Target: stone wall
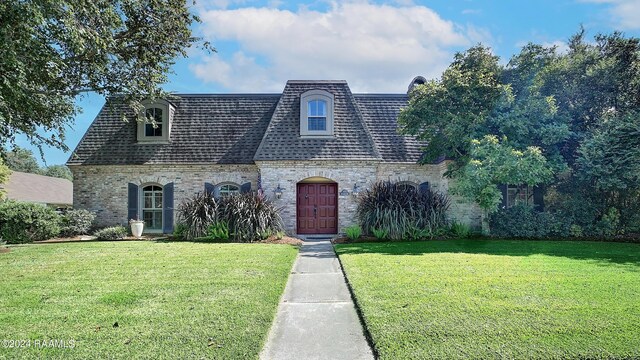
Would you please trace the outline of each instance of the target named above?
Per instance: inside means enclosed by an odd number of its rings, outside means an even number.
[[[427,181],[433,189],[447,193],[450,181],[442,176],[447,167],[445,163],[434,165],[421,165],[405,163],[381,163],[374,161],[267,161],[252,165],[143,165],[121,166],[70,166],[74,176],[74,207],[97,212],[96,226],[110,226],[127,222],[128,183],[134,183],[138,185],[174,183],[174,202],[176,207],[185,199],[198,192],[203,191],[205,182],[216,184],[228,182],[240,185],[250,181],[253,189],[257,188],[258,171],[260,171],[263,190],[267,196],[274,200],[277,206],[282,208],[282,217],[288,234],[296,234],[296,183],[311,177],[323,177],[338,183],[338,192],[347,191],[349,195],[338,197],[338,231],[343,232],[345,228],[356,223],[356,202],[351,193],[356,183],[361,189],[370,188],[372,184],[379,180],[402,181],[410,182],[417,185]],[[451,218],[475,226],[480,226],[481,212],[477,206],[452,195]],[[285,190],[279,200],[274,197],[274,190],[278,185]]]
[[[240,185],[251,181],[252,188],[256,189],[258,170],[255,165],[131,165],[129,166],[70,166],[74,178],[73,199],[75,208],[85,209],[96,212],[96,226],[101,227],[127,223],[127,217],[128,183],[134,183],[138,185],[155,184],[163,185],[174,182],[174,203],[176,208],[185,199],[198,192],[204,191],[204,182],[215,184],[226,182],[230,182]]]

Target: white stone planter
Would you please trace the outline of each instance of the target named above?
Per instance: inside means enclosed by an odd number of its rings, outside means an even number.
[[[134,237],[139,238],[143,235],[142,234],[144,227],[144,221],[140,220],[131,220],[130,223],[131,232]]]

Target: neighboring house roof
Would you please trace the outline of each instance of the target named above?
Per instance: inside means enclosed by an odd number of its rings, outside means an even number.
[[[59,178],[27,173],[12,171],[12,172],[6,184],[0,184],[0,186],[5,190],[7,198],[12,200],[57,205],[73,205],[73,183],[66,179]]]
[[[176,109],[172,122],[169,142],[164,144],[144,144],[136,142],[137,125],[135,121],[122,122],[123,114],[129,111],[125,105],[105,105],[71,156],[67,165],[178,164],[183,163],[250,164],[256,161],[289,160],[379,160],[389,162],[418,162],[424,142],[417,142],[414,137],[397,134],[397,117],[401,108],[407,105],[408,99],[407,94],[352,94],[346,81],[288,81],[282,94],[177,94],[170,100]],[[334,136],[330,138],[305,138],[300,136],[300,95],[309,90],[325,90],[334,95]]]

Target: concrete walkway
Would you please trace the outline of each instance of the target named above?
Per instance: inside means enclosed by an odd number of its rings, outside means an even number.
[[[261,354],[261,359],[373,359],[372,352],[366,340],[339,263],[332,246],[328,240],[307,240],[302,246],[289,279],[267,342]]]

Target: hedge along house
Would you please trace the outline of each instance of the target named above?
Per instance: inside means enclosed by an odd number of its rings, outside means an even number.
[[[123,105],[104,106],[67,162],[74,175],[74,206],[97,212],[96,226],[109,226],[137,218],[146,220],[146,232],[171,232],[176,219],[175,212],[177,205],[197,192],[209,191],[218,196],[261,190],[282,208],[281,214],[287,231],[292,234],[335,234],[356,223],[356,195],[381,179],[405,183],[410,186],[448,192],[449,180],[443,176],[447,161],[424,165],[419,164],[422,144],[413,137],[397,134],[397,117],[401,108],[407,105],[408,94],[353,94],[345,81],[297,81],[288,81],[281,94],[181,94],[170,99],[146,104],[146,111],[156,119],[157,126],[133,121],[123,122],[122,117],[128,109]],[[480,224],[481,211],[474,205],[453,196],[450,218],[476,226]],[[424,82],[424,78],[418,76],[409,86]]]

